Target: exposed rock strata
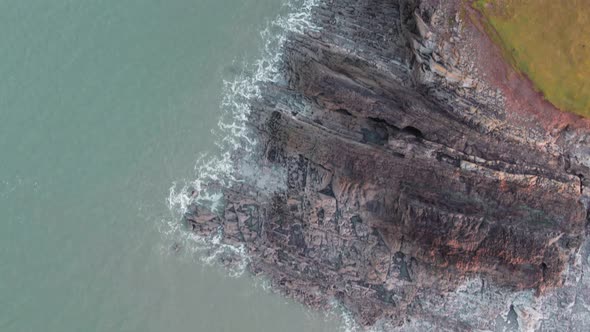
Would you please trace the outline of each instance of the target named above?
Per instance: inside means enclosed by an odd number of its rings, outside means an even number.
[[[494,327],[494,322],[485,319],[476,326],[462,319],[436,317],[425,303],[453,291],[469,278],[480,278],[482,291],[490,285],[506,290],[534,289],[538,294],[560,287],[566,282],[564,272],[580,251],[588,221],[589,137],[585,126],[563,126],[555,129],[513,121],[502,93],[479,75],[459,46],[461,19],[456,1],[326,0],[314,12],[313,19],[319,30],[290,35],[284,51],[285,82],[263,85],[263,98],[253,102],[250,123],[259,141],[261,172],[285,174],[285,188],[270,193],[246,181],[225,191],[226,208],[217,214],[195,206],[186,218],[193,231],[208,235],[221,229],[225,243],[244,243],[251,257],[250,271],[268,276],[275,287],[285,294],[314,307],[327,307],[333,297],[341,301],[362,326],[370,326],[381,320],[401,324],[417,317],[437,321],[440,329],[465,330]]]

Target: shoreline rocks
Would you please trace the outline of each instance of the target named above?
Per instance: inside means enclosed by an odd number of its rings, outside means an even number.
[[[475,279],[481,284],[472,294],[483,299],[493,290],[504,294],[503,301],[529,290],[541,297],[567,284],[578,256],[583,250],[587,232],[590,170],[590,130],[582,125],[561,128],[557,133],[542,125],[513,121],[512,103],[501,95],[481,93],[494,90],[494,81],[484,79],[485,66],[469,68],[461,49],[450,41],[462,38],[457,20],[444,17],[458,17],[460,1],[324,0],[313,12],[313,22],[321,29],[310,34],[289,34],[283,57],[284,82],[263,84],[261,99],[252,102],[249,123],[260,144],[255,159],[261,175],[282,170],[284,187],[268,190],[245,181],[224,190],[225,209],[215,213],[195,205],[185,218],[192,231],[205,235],[221,232],[224,243],[245,245],[250,258],[249,271],[266,275],[280,292],[315,308],[329,308],[334,298],[344,305],[363,328],[382,323],[400,327],[418,318],[437,328],[454,330],[493,329],[498,315],[517,314],[522,330],[526,308],[499,302],[464,316],[457,307],[444,314],[432,308],[453,298],[449,295]]]

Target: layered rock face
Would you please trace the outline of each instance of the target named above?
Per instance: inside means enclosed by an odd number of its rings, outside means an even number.
[[[589,199],[586,179],[590,179],[587,129],[565,125],[553,130],[538,124],[528,125],[511,120],[502,94],[475,74],[459,46],[452,44],[460,35],[458,2],[383,0],[326,0],[315,9],[313,19],[317,29],[289,36],[284,53],[285,82],[265,83],[262,98],[252,102],[249,122],[258,140],[259,154],[255,158],[260,173],[277,177],[285,186],[264,191],[253,181],[245,181],[226,189],[224,211],[214,213],[195,205],[186,218],[192,230],[205,235],[222,230],[223,242],[244,244],[251,258],[250,271],[265,274],[279,291],[311,306],[327,308],[335,298],[351,312],[361,326],[370,326],[381,320],[398,325],[417,317],[433,315],[423,304],[424,298],[442,297],[469,278],[479,277],[482,290],[489,284],[507,290],[533,289],[539,294],[563,285],[565,271],[585,239]],[[463,321],[439,319],[440,326],[455,330],[476,328]]]

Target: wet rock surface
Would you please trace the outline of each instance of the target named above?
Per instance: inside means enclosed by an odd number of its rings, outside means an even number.
[[[258,142],[257,162],[260,174],[275,174],[285,186],[271,190],[261,190],[254,182],[242,181],[224,190],[225,207],[216,213],[195,205],[185,218],[191,229],[202,235],[221,233],[223,243],[244,244],[250,257],[249,271],[267,276],[278,291],[310,306],[327,309],[336,298],[363,327],[384,324],[421,330],[431,327],[456,331],[498,328],[497,316],[509,317],[506,326],[529,330],[539,329],[543,320],[541,307],[559,298],[546,295],[584,289],[566,303],[572,323],[574,311],[587,309],[588,291],[582,284],[587,267],[585,243],[588,216],[590,149],[587,128],[564,126],[557,131],[536,125],[525,125],[512,120],[503,99],[487,82],[474,75],[459,47],[452,46],[460,27],[457,1],[325,0],[314,10],[313,21],[317,29],[289,36],[283,53],[285,81],[264,84],[261,98],[252,102],[249,122]],[[529,304],[544,299],[534,310],[515,300],[530,295]],[[563,330],[575,330],[577,322]]]

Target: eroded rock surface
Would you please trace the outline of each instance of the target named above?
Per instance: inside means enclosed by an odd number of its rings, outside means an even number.
[[[250,271],[266,275],[281,292],[313,307],[328,308],[333,298],[343,304],[363,327],[386,321],[396,326],[418,319],[434,321],[436,328],[454,330],[491,329],[498,314],[518,315],[519,306],[491,306],[471,320],[432,309],[469,280],[478,280],[474,293],[483,297],[491,286],[509,292],[532,289],[538,296],[563,286],[582,246],[588,221],[589,137],[586,125],[550,127],[513,120],[502,94],[476,70],[477,58],[466,57],[459,41],[463,24],[458,1],[325,0],[314,10],[313,21],[318,28],[303,34],[290,34],[284,53],[285,81],[264,84],[262,98],[251,103],[250,124],[260,147],[256,159],[262,173],[284,175],[284,187],[269,192],[246,180],[225,190],[225,208],[216,214],[196,205],[186,218],[193,231],[206,235],[222,231],[224,242],[244,244],[251,258]]]

